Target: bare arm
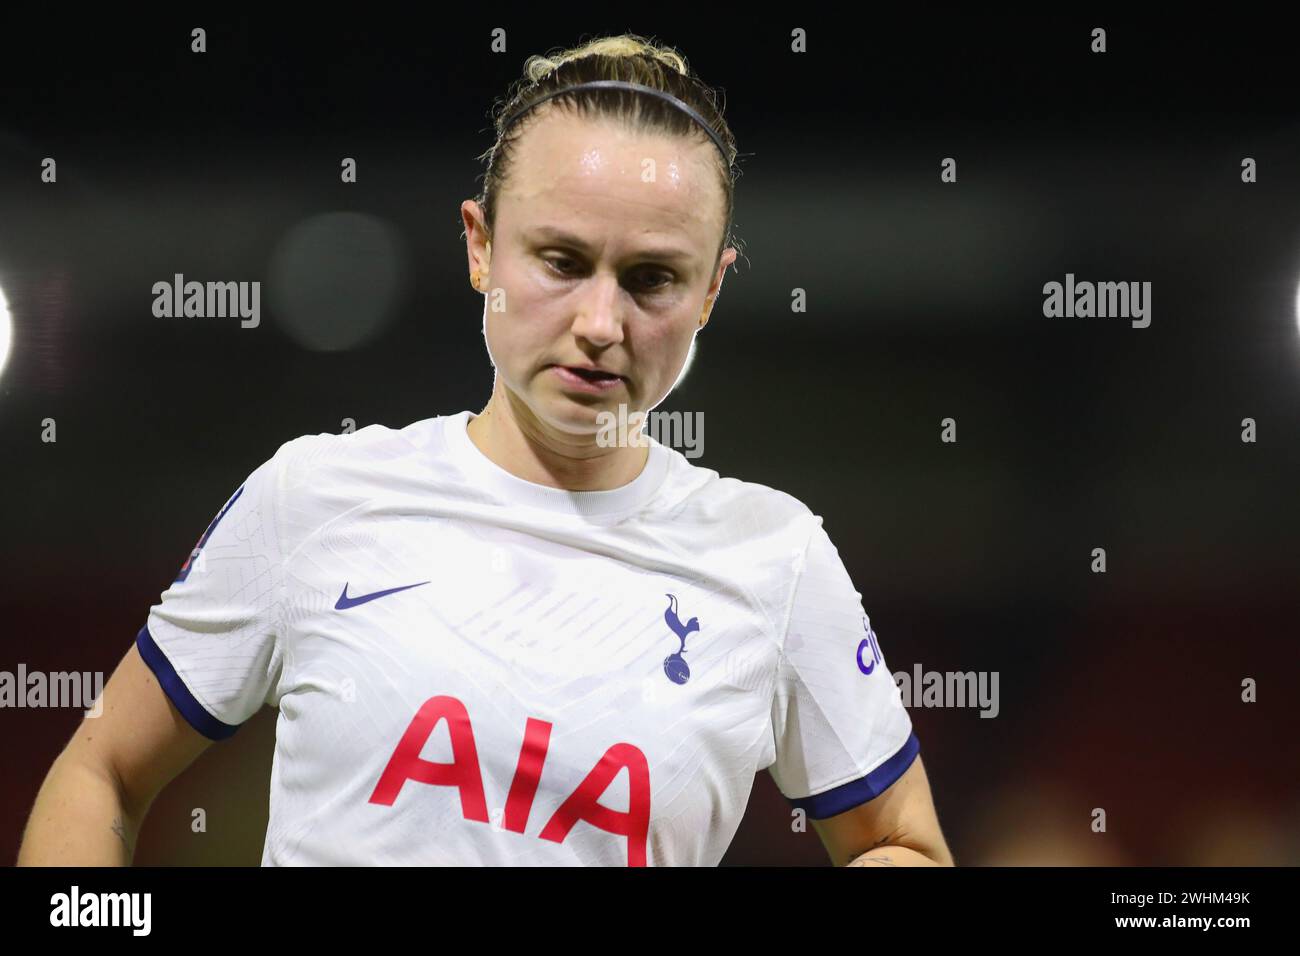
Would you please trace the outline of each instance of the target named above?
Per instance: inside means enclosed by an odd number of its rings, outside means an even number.
[[[101,716],[85,719],[51,768],[36,798],[16,860],[19,866],[43,865],[126,866],[132,861],[139,829],[149,808],[159,791],[204,751],[213,741],[195,731],[173,706],[133,643],[104,688]]]
[[[836,866],[955,866],[954,861],[942,834],[922,760],[919,754],[907,771],[880,795],[842,814],[811,822]]]

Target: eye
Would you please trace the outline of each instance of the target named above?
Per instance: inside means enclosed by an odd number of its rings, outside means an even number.
[[[557,257],[544,257],[543,260],[547,266],[558,274],[565,276],[573,275],[571,273],[562,268],[557,267],[557,263],[566,263],[573,264],[574,260],[568,257],[562,256]]]
[[[652,279],[659,279],[663,281],[652,283],[648,283],[643,286],[643,291],[658,291],[663,289],[672,284],[674,277],[671,273],[660,271],[649,271],[641,274],[642,276]]]

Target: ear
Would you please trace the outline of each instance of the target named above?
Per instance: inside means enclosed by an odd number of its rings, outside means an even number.
[[[720,259],[718,269],[714,276],[707,293],[699,324],[700,329],[708,322],[713,306],[717,299],[726,270],[737,258],[738,253],[735,248],[727,248],[723,253]]]
[[[486,278],[488,274],[491,254],[491,243],[481,205],[475,200],[465,200],[460,207],[462,219],[465,226],[466,247],[468,267],[471,274],[477,273]]]

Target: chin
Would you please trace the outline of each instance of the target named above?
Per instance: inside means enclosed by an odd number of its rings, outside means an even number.
[[[582,397],[573,397],[560,394],[557,401],[552,404],[549,419],[553,427],[575,434],[590,434],[599,430],[602,424],[601,413],[617,414],[617,403],[601,398],[592,398],[589,403],[582,401]]]

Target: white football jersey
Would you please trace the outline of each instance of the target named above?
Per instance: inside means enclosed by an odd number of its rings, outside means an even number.
[[[196,729],[215,740],[230,735],[264,704],[279,709],[263,865],[717,865],[739,827],[757,770],[768,769],[784,797],[815,819],[841,813],[880,794],[913,763],[919,745],[858,594],[819,517],[791,495],[704,469],[650,437],[648,464],[633,482],[609,491],[572,492],[523,481],[489,460],[469,438],[467,411],[392,429],[375,424],[350,434],[306,435],[288,442],[253,472],[219,512],[139,633],[136,644],[173,703]]]

